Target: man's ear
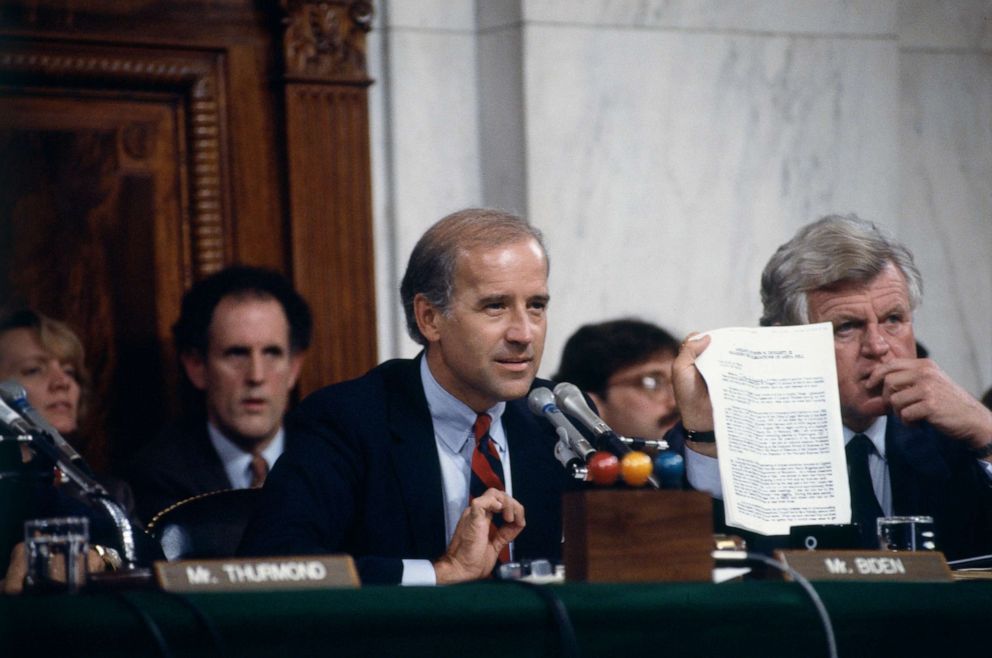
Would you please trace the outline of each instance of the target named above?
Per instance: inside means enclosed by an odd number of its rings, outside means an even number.
[[[181,354],[180,359],[187,376],[190,381],[197,389],[202,391],[206,389],[205,359],[198,351],[191,351]]]
[[[443,311],[431,303],[422,293],[417,293],[414,298],[413,303],[414,316],[418,327],[422,335],[426,338],[428,342],[435,342],[440,339],[441,333],[439,326],[443,315]]]
[[[290,379],[288,388],[291,390],[296,386],[303,362],[303,353],[291,353],[290,358]]]

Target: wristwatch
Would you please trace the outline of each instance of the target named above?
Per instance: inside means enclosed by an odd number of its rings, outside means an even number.
[[[715,432],[711,430],[707,431],[698,431],[685,428],[685,435],[687,440],[699,443],[715,443]]]

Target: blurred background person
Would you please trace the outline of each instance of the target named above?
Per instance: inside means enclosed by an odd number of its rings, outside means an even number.
[[[80,423],[90,405],[89,397],[90,383],[83,346],[78,337],[68,325],[30,309],[20,309],[0,319],[0,381],[15,381],[24,387],[29,402],[85,459],[87,438],[79,434]],[[105,474],[99,474],[98,480],[129,515],[134,509],[133,495],[125,482]]]
[[[166,427],[135,456],[126,474],[135,492],[139,516],[147,522],[174,503],[208,492],[259,487],[291,438],[283,430],[283,420],[311,338],[312,322],[309,306],[282,274],[265,268],[234,264],[196,283],[183,297],[180,316],[173,327],[173,337],[185,379],[187,406],[183,417]]]
[[[83,453],[86,442],[79,432],[80,422],[89,405],[89,378],[81,341],[68,325],[30,309],[21,309],[0,318],[0,381],[13,381],[24,387],[29,404],[79,452]],[[31,494],[5,507],[0,552],[0,571],[6,570],[8,553],[12,555],[13,566],[0,585],[0,592],[18,593],[21,589],[26,568],[23,547],[20,543],[11,551],[11,545],[24,535],[21,526],[25,518],[59,516],[87,516],[90,520],[90,536],[94,545],[88,558],[90,572],[120,566],[120,546],[116,527],[108,515],[72,485],[65,485],[57,475],[40,479],[27,478],[26,485]],[[138,522],[133,516],[134,498],[128,485],[120,479],[100,474],[95,478],[131,518],[132,525]],[[150,560],[162,557],[157,544],[141,531],[135,535],[139,558]],[[32,451],[22,449],[22,457],[26,465],[34,459]]]
[[[656,325],[635,318],[625,318],[581,326],[566,342],[558,372],[553,378],[556,382],[569,381],[588,394],[596,404],[603,420],[621,435],[649,439],[660,439],[680,419],[671,382],[672,365],[680,344],[669,332]]]

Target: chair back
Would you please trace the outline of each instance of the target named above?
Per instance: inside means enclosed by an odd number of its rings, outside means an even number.
[[[234,557],[246,527],[256,508],[261,494],[261,488],[249,489],[227,489],[206,493],[180,501],[160,512],[147,525],[148,532],[159,541],[167,560]]]

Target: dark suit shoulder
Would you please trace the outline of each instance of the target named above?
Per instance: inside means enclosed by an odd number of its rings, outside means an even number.
[[[155,513],[180,500],[206,492],[227,488],[231,486],[220,458],[210,442],[205,422],[182,421],[165,426],[156,437],[139,451],[129,463],[124,472],[125,478],[133,489],[138,515],[147,522]]]
[[[387,390],[399,381],[408,380],[414,375],[419,379],[418,360],[395,359],[383,363],[358,378],[326,386],[315,391],[306,397],[287,417],[290,422],[297,417],[304,417],[315,414],[326,415],[331,411],[360,409],[382,403]]]
[[[195,445],[208,440],[205,421],[195,424],[190,421],[183,421],[168,424],[161,428],[159,432],[136,453],[131,463],[136,464],[152,463],[176,454],[177,447]]]

